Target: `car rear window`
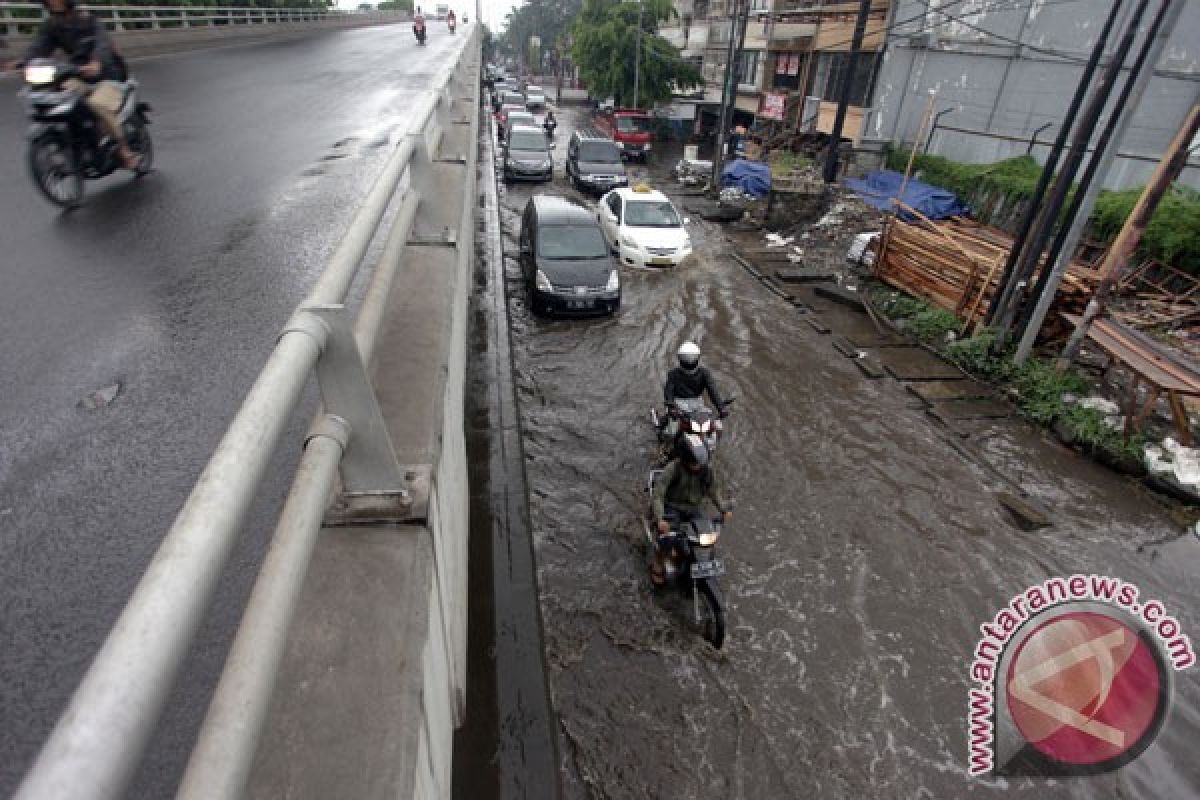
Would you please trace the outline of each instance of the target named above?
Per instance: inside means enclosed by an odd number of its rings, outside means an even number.
[[[545,135],[539,131],[518,130],[513,132],[511,136],[509,146],[511,150],[542,151],[548,151]]]
[[[578,154],[578,159],[583,162],[602,163],[615,163],[620,161],[619,152],[613,143],[605,141],[580,142]]]
[[[651,131],[650,119],[643,117],[636,117],[618,116],[616,119],[616,127],[618,131],[625,133],[645,133]]]
[[[599,227],[591,225],[545,225],[539,229],[538,250],[539,256],[550,259],[589,259],[606,257],[608,251]]]

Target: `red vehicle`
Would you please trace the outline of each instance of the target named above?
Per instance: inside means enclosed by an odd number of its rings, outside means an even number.
[[[652,119],[648,112],[636,109],[601,110],[594,121],[600,130],[613,139],[620,151],[623,159],[639,158],[644,161],[652,148]]]

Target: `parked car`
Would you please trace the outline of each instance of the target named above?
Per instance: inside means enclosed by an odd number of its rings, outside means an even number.
[[[575,188],[603,193],[611,189],[628,185],[628,180],[620,151],[612,140],[596,129],[581,129],[574,132],[569,140],[566,164],[566,177]]]
[[[530,199],[523,214],[519,243],[520,266],[529,286],[530,306],[534,313],[587,314],[616,314],[621,304],[620,278],[599,225],[590,209],[562,197],[538,194]]]
[[[515,126],[509,132],[504,142],[503,173],[505,182],[514,180],[551,181],[553,176],[551,153],[553,147],[540,127],[524,126]]]
[[[685,223],[669,199],[663,194],[643,184],[634,187],[614,189],[603,196],[597,205],[597,218],[605,233],[605,237],[621,264],[639,267],[676,267],[691,255],[692,247]]]
[[[517,126],[540,127],[540,125],[533,114],[527,111],[512,110],[505,115],[504,124],[504,130],[510,130]]]
[[[613,139],[625,158],[645,160],[652,149],[653,120],[645,110],[623,108],[608,110],[601,108],[595,118],[595,126]]]
[[[541,108],[546,106],[546,98],[545,93],[542,87],[534,85],[528,85],[525,89],[526,104],[529,109]]]
[[[507,121],[509,114],[516,113],[526,114],[524,107],[511,104],[504,104],[495,115],[497,134],[500,141],[504,140],[506,132],[508,126]]]
[[[502,105],[509,104],[518,106],[523,110],[527,109],[524,96],[511,85],[502,86],[498,84],[493,94],[492,100],[493,108],[497,111]]]

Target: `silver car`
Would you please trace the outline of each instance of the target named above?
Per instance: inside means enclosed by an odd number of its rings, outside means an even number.
[[[527,85],[525,93],[527,107],[531,109],[544,107],[546,104],[546,97],[543,88],[535,85]]]

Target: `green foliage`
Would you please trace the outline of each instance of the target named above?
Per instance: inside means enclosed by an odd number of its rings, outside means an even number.
[[[1041,168],[1033,158],[1027,155],[989,164],[968,164],[956,162],[939,156],[922,154],[914,160],[913,170],[920,172],[923,181],[952,191],[964,198],[980,192],[995,192],[1014,199],[1026,199],[1032,196],[1041,173]],[[891,149],[888,154],[887,168],[903,172],[909,159],[909,151]]]
[[[893,292],[874,300],[888,316],[894,319],[902,319],[904,330],[922,342],[944,342],[947,333],[957,330],[962,325],[955,315],[922,299]]]
[[[812,160],[803,155],[787,150],[779,150],[772,153],[770,157],[770,168],[773,176],[782,176],[798,170],[802,170],[812,165]]]
[[[411,11],[415,8],[413,0],[384,0],[377,5],[377,10],[382,11]]]
[[[1178,185],[1165,195],[1157,207],[1143,236],[1138,251],[1143,257],[1156,259],[1194,274],[1200,274],[1200,192]],[[1102,192],[1098,198],[1090,221],[1094,234],[1104,240],[1114,239],[1142,193],[1140,188],[1116,192]]]
[[[990,329],[986,329],[969,338],[957,340],[948,344],[944,350],[947,358],[969,374],[996,382],[1006,381],[1013,372],[1014,366],[1008,353],[994,353],[995,339],[995,332]]]
[[[508,53],[518,54],[535,70],[539,65],[530,61],[530,56],[540,60],[543,54],[565,51],[572,26],[582,6],[582,0],[527,0],[508,13],[504,29],[498,38],[498,47]],[[531,46],[531,38],[535,36],[541,41],[536,53]]]
[[[584,83],[595,98],[613,97],[617,106],[633,106],[636,64],[638,75],[638,105],[645,109],[671,98],[673,88],[686,89],[702,85],[702,77],[696,68],[682,60],[679,51],[656,33],[660,22],[670,19],[675,13],[669,0],[643,0],[639,3],[628,3],[615,0],[584,0],[583,7],[575,22],[571,52]],[[641,27],[640,61],[637,54],[639,22]]]

